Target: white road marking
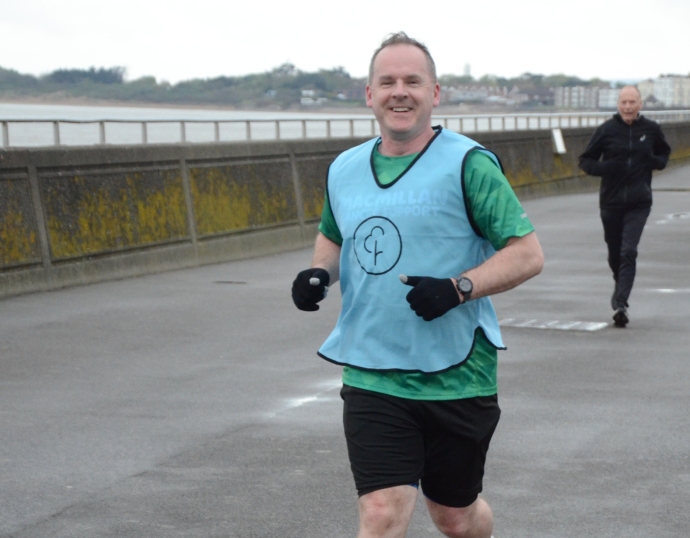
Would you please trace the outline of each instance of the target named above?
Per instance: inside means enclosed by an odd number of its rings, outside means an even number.
[[[285,403],[277,410],[268,413],[268,417],[274,417],[280,413],[299,408],[310,403],[318,401],[323,401],[336,398],[327,397],[326,394],[340,388],[342,385],[342,381],[340,377],[325,381],[319,384],[324,388],[315,394],[284,400],[281,401]]]
[[[676,221],[680,219],[690,219],[690,212],[684,212],[678,213],[669,214],[660,220],[655,221],[655,224],[667,224],[671,222]]]
[[[655,292],[660,293],[666,294],[683,293],[690,293],[690,288],[670,289],[672,288],[660,288],[658,289],[648,289],[647,291]]]
[[[503,327],[529,328],[540,329],[548,329],[592,332],[601,330],[610,324],[605,322],[571,321],[549,320],[547,321],[534,319],[522,320],[514,318],[505,318],[499,321],[499,325]]]

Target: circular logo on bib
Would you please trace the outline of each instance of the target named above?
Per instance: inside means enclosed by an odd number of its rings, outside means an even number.
[[[402,240],[398,229],[393,222],[384,217],[370,217],[362,222],[354,232],[354,251],[360,265],[365,272],[372,275],[381,275],[393,269],[399,260],[402,252]]]

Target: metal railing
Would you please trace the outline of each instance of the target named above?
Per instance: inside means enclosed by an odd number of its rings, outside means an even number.
[[[0,119],[2,135],[2,148],[30,146],[44,146],[108,144],[145,144],[152,143],[150,132],[153,128],[159,130],[157,142],[171,142],[175,143],[327,138],[342,138],[360,136],[375,136],[378,132],[378,125],[373,117],[328,117],[321,119],[307,118],[215,120],[167,119],[111,119],[89,120],[59,119]],[[612,116],[612,111],[594,112],[570,112],[541,114],[535,113],[458,115],[433,115],[432,120],[433,125],[440,124],[445,128],[464,133],[583,127],[598,125]],[[669,122],[690,121],[690,110],[667,110],[663,111],[644,111],[644,115],[661,123]],[[96,127],[98,132],[84,132],[83,127]],[[11,140],[10,126],[16,133],[19,143],[14,143],[14,132]],[[129,134],[123,135],[123,128],[129,127]],[[32,134],[30,127],[38,127]],[[194,131],[194,137],[189,136],[190,131]]]

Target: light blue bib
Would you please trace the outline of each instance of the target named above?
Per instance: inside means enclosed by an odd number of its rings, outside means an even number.
[[[453,277],[480,264],[495,252],[489,242],[475,233],[467,215],[462,184],[462,170],[464,159],[470,150],[480,148],[497,161],[495,156],[467,137],[441,129],[400,178],[385,187],[379,184],[373,171],[372,152],[379,139],[374,139],[341,154],[330,166],[327,187],[332,211],[343,238],[340,265],[340,283],[342,295],[342,309],[335,328],[319,350],[319,355],[332,362],[368,369],[439,372],[459,364],[470,356],[476,328],[481,327],[492,344],[498,348],[504,347],[494,309],[488,297],[473,300],[428,323],[415,315],[405,298],[411,288],[399,282],[398,274],[444,278]]]

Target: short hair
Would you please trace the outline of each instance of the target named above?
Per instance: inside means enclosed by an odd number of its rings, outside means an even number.
[[[642,101],[642,98],[641,93],[638,87],[633,85],[625,85],[620,89],[618,97],[618,100],[620,100],[620,94],[623,90],[627,88],[634,89],[636,92],[640,101]]]
[[[371,83],[373,79],[374,63],[377,56],[384,48],[395,45],[399,45],[401,44],[414,46],[421,50],[427,59],[428,68],[432,78],[433,82],[437,82],[436,68],[435,63],[428,49],[424,44],[413,38],[409,37],[406,33],[401,31],[396,33],[390,34],[382,43],[374,53],[370,61],[368,82]]]

